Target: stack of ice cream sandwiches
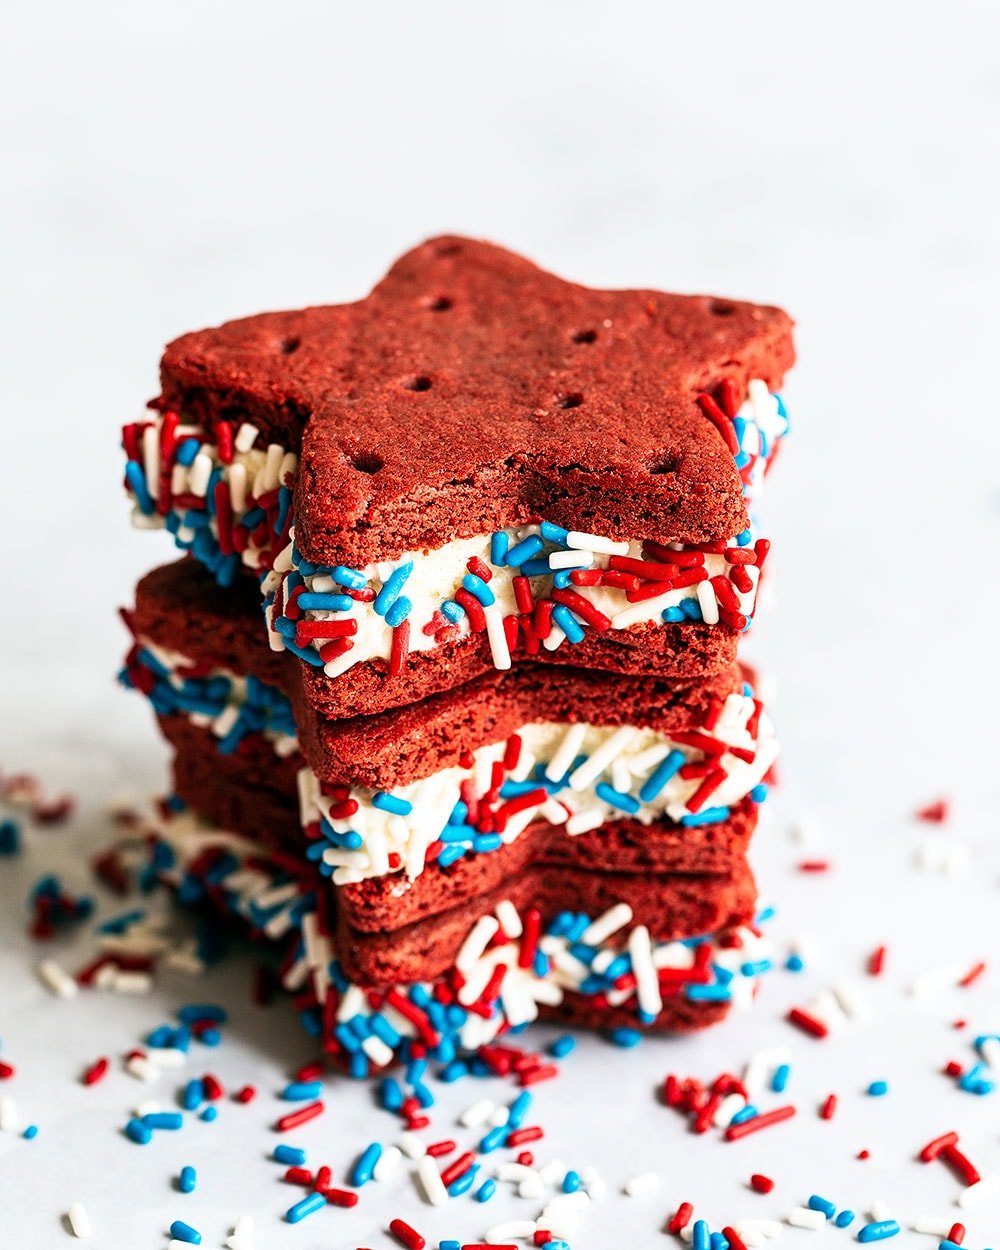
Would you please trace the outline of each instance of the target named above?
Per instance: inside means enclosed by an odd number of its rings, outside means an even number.
[[[357,303],[252,317],[178,339],[164,352],[160,393],[146,418],[124,428],[126,482],[139,526],[167,529],[186,556],[143,577],[127,619],[134,636],[123,679],[149,697],[174,755],[172,814],[157,829],[155,865],[188,898],[205,898],[289,948],[283,977],[324,1049],[362,1073],[414,1052],[449,1061],[545,1014],[633,1038],[639,1029],[684,1030],[710,1023],[749,998],[768,961],[746,854],[778,749],[771,724],[736,653],[753,616],[769,543],[754,530],[756,497],[788,424],[778,390],[793,359],[790,319],[775,307],[649,291],[596,291],[566,282],[495,246],[451,236],[429,241],[400,259],[369,296]]]

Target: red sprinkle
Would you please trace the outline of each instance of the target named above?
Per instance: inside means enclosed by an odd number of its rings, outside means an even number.
[[[309,1186],[313,1184],[313,1174],[310,1169],[304,1167],[294,1166],[290,1166],[286,1171],[283,1178],[286,1183],[304,1186]]]
[[[943,823],[949,816],[949,802],[943,799],[930,803],[917,811],[916,816],[918,820],[935,823]]]
[[[109,1059],[106,1057],[101,1057],[94,1062],[90,1067],[85,1070],[82,1077],[82,1083],[87,1086],[93,1085],[99,1082],[107,1073],[109,1069]]]
[[[398,676],[402,673],[409,648],[410,623],[408,618],[394,628],[392,637],[389,670],[390,676]]]
[[[453,1152],[456,1148],[457,1143],[453,1140],[443,1140],[427,1146],[426,1153],[432,1157],[439,1157]]]
[[[957,1145],[958,1139],[958,1132],[950,1131],[928,1142],[919,1153],[919,1159],[923,1162],[929,1162],[935,1160],[946,1147]]]
[[[329,1188],[323,1191],[324,1196],[329,1204],[344,1208],[356,1206],[358,1200],[358,1195],[356,1192],[334,1188]]]
[[[544,1135],[543,1129],[538,1126],[531,1126],[515,1130],[508,1135],[505,1145],[511,1147],[516,1147],[534,1141],[541,1139]]]
[[[441,1173],[441,1180],[446,1188],[468,1171],[475,1161],[475,1153],[467,1152],[460,1156]]]
[[[409,1250],[423,1250],[426,1245],[426,1239],[401,1219],[396,1218],[389,1223],[389,1231],[394,1235],[398,1242]]]
[[[794,1116],[797,1110],[791,1104],[762,1114],[736,1124],[730,1124],[725,1131],[724,1137],[726,1141],[734,1141],[775,1124],[786,1120]]]
[[[807,873],[822,873],[828,871],[830,867],[829,861],[823,860],[806,860],[800,862],[798,866],[799,871]]]
[[[247,1084],[234,1094],[234,1100],[242,1104],[248,1104],[253,1101],[257,1094],[256,1088]]]
[[[820,1110],[820,1117],[824,1120],[831,1120],[835,1113],[837,1106],[837,1096],[831,1093],[824,1102]]]
[[[558,1066],[549,1064],[551,1065],[541,1065],[521,1074],[519,1083],[522,1087],[532,1085],[541,1081],[553,1078],[559,1074]]]
[[[947,1239],[957,1245],[963,1245],[966,1233],[966,1229],[963,1224],[955,1222],[949,1231]]]
[[[283,1132],[297,1127],[312,1120],[322,1114],[324,1110],[324,1105],[322,1101],[316,1101],[281,1117],[276,1124],[277,1131]]]
[[[948,1164],[965,1185],[971,1186],[981,1181],[981,1174],[966,1156],[959,1150],[955,1144],[950,1144],[943,1147],[940,1153],[941,1159]]]
[[[868,965],[868,971],[870,975],[875,976],[881,975],[884,969],[887,951],[885,945],[881,945],[873,952],[869,958]]]
[[[722,1233],[729,1245],[729,1250],[747,1250],[746,1244],[730,1225],[722,1228]]]
[[[986,963],[981,961],[974,965],[970,970],[959,982],[960,987],[967,987],[973,984],[986,971]]]
[[[787,1017],[788,1022],[810,1035],[819,1039],[826,1038],[830,1032],[828,1026],[822,1021],[800,1008],[792,1008],[788,1013]]]
[[[775,1183],[770,1177],[762,1174],[753,1174],[750,1178],[750,1185],[753,1190],[758,1193],[765,1194],[769,1193],[774,1189]]]
[[[672,1234],[678,1234],[687,1226],[693,1214],[693,1207],[691,1203],[682,1202],[667,1224],[667,1231]]]

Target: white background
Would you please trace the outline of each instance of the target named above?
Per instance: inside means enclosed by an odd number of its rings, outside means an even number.
[[[182,331],[253,311],[359,297],[400,250],[444,229],[494,238],[581,282],[707,291],[783,304],[797,317],[800,362],[786,391],[796,426],[771,482],[766,514],[778,554],[780,603],[753,640],[778,682],[786,784],[755,854],[764,895],[782,910],[773,930],[779,951],[806,929],[820,946],[804,977],[773,977],[757,1010],[703,1037],[618,1053],[589,1038],[538,1102],[551,1149],[572,1164],[597,1162],[613,1185],[651,1166],[664,1178],[657,1195],[605,1201],[573,1248],[668,1245],[659,1228],[676,1201],[691,1196],[714,1227],[744,1213],[782,1214],[817,1190],[858,1209],[883,1196],[904,1220],[924,1209],[947,1211],[958,1187],[945,1170],[909,1161],[925,1138],[957,1125],[983,1170],[1000,1171],[1000,1100],[957,1094],[936,1069],[971,1048],[947,1023],[961,1013],[977,1031],[1000,1028],[995,972],[974,989],[915,1004],[902,988],[934,963],[997,956],[997,572],[1000,553],[997,164],[1000,129],[999,23],[994,5],[749,4],[191,4],[53,4],[20,7],[0,57],[4,142],[2,354],[5,361],[0,476],[4,578],[0,768],[28,768],[82,796],[84,816],[72,832],[31,834],[28,854],[2,874],[2,1053],[20,1069],[9,1090],[42,1131],[34,1144],[0,1133],[0,1242],[31,1250],[65,1241],[58,1214],[76,1197],[87,1202],[104,1248],[161,1247],[169,1219],[186,1212],[214,1247],[240,1210],[257,1211],[261,1247],[388,1246],[383,1224],[400,1211],[429,1233],[470,1237],[517,1204],[452,1202],[445,1217],[420,1208],[407,1179],[292,1231],[276,1218],[290,1198],[263,1157],[283,1073],[310,1052],[289,1013],[246,1011],[247,962],[230,963],[202,993],[227,994],[239,1011],[212,1065],[234,1083],[254,1076],[268,1096],[142,1151],[115,1134],[138,1088],[124,1075],[84,1093],[73,1078],[96,1052],[124,1050],[192,991],[167,978],[151,1000],[53,1002],[34,982],[23,904],[29,882],[54,863],[75,888],[86,886],[85,851],[102,837],[102,801],[124,781],[143,791],[163,786],[164,760],[147,709],[112,685],[125,638],[114,614],[140,572],[169,555],[166,539],[128,531],[116,432],[155,391],[160,345]],[[799,1121],[737,1146],[691,1137],[649,1092],[669,1067],[709,1078],[761,1046],[791,1044]],[[889,977],[866,985],[876,1016],[828,1044],[805,1041],[780,1021],[785,1006],[861,969],[864,953],[883,938],[892,944]],[[361,1144],[392,1132],[363,1089],[336,1083],[330,1116],[300,1137],[342,1168]],[[916,805],[942,793],[956,802],[951,838],[969,847],[975,867],[958,881],[915,871]],[[824,878],[801,875],[788,829],[806,817],[836,868]],[[968,1219],[972,1248],[1000,1242],[1000,1200]],[[172,1169],[188,1160],[203,1168],[199,1194],[182,1200],[168,1186]],[[768,1200],[744,1188],[750,1169],[770,1169],[781,1184]],[[842,1095],[839,1120],[821,1125],[814,1106],[832,1088]],[[866,1099],[863,1087],[878,1076],[893,1083],[889,1099]],[[446,1096],[452,1110],[474,1098],[467,1085]],[[812,1234],[786,1230],[783,1245],[811,1244]]]

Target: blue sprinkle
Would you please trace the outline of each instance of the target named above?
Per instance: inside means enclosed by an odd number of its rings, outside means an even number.
[[[358,570],[344,566],[337,566],[332,569],[330,576],[337,584],[356,590],[363,589],[366,585],[366,579],[363,573]]]
[[[218,1115],[218,1109],[213,1105],[208,1105],[200,1114],[200,1119],[204,1122],[210,1123],[215,1121]]]
[[[205,1100],[204,1083],[200,1078],[193,1078],[185,1085],[181,1100],[182,1105],[186,1110],[193,1111]]]
[[[758,1108],[752,1104],[748,1103],[737,1111],[732,1117],[729,1123],[734,1124],[742,1123],[746,1121],[757,1117],[759,1114]]]
[[[198,439],[191,437],[187,437],[180,441],[176,449],[174,458],[175,462],[185,467],[190,467],[198,453],[201,445]]]
[[[657,766],[644,783],[639,792],[640,799],[646,803],[653,801],[685,762],[684,752],[674,749]]]
[[[692,1244],[693,1250],[711,1250],[708,1222],[703,1220],[699,1220],[694,1223],[692,1234]]]
[[[411,601],[406,595],[399,595],[385,612],[384,617],[387,624],[394,628],[402,624],[410,614],[413,606]]]
[[[564,1035],[552,1042],[548,1049],[550,1054],[556,1058],[562,1058],[569,1054],[575,1047],[576,1043],[574,1038],[569,1035]]]
[[[729,1001],[731,997],[731,990],[727,985],[697,984],[690,984],[685,986],[684,992],[689,1001],[714,1001],[718,1002]]]
[[[20,828],[14,820],[10,819],[0,820],[0,855],[11,856],[19,853],[21,841]]]
[[[736,536],[735,540],[737,544],[742,547],[747,546],[752,542],[752,533],[750,529],[746,529]]]
[[[382,1081],[380,1087],[380,1097],[383,1108],[390,1111],[396,1111],[400,1109],[404,1100],[403,1091],[398,1081],[393,1077],[385,1077]]]
[[[307,1155],[304,1149],[291,1146],[287,1144],[279,1144],[274,1147],[272,1157],[276,1162],[290,1166],[305,1166]]]
[[[508,1109],[507,1128],[516,1129],[521,1126],[533,1100],[531,1093],[526,1090],[518,1094]]]
[[[480,1186],[475,1195],[476,1200],[483,1203],[489,1200],[494,1194],[496,1190],[496,1181],[491,1178],[489,1178]]]
[[[37,1125],[33,1124],[28,1124],[23,1131],[22,1136],[25,1140],[33,1140],[37,1137],[39,1130]]]
[[[805,966],[802,958],[797,954],[792,954],[787,959],[785,965],[786,969],[793,972],[801,972]]]
[[[471,594],[484,606],[492,606],[496,601],[494,593],[480,577],[470,572],[464,575],[462,583],[465,590]]]
[[[170,1226],[169,1233],[171,1238],[189,1244],[200,1245],[202,1241],[202,1234],[196,1229],[182,1220],[174,1220]]]
[[[400,595],[402,589],[413,570],[413,561],[406,561],[393,570],[374,600],[373,609],[377,614],[384,617]]]
[[[582,1182],[580,1175],[575,1171],[571,1170],[566,1172],[562,1184],[562,1190],[566,1193],[571,1193],[575,1192],[581,1188]]]
[[[813,1194],[808,1200],[807,1205],[809,1209],[821,1212],[825,1215],[827,1219],[832,1219],[836,1213],[836,1204],[829,1200],[819,1195]]]
[[[179,1112],[157,1112],[147,1114],[142,1117],[143,1124],[149,1129],[179,1130],[183,1124],[183,1115]]]
[[[461,1246],[459,1241],[451,1239],[447,1239],[439,1242],[439,1250],[461,1250]]]
[[[520,567],[519,571],[521,575],[531,578],[542,576],[551,576],[552,572],[549,562],[548,556],[525,561]]]
[[[134,1118],[129,1120],[125,1127],[125,1134],[135,1143],[144,1145],[149,1143],[152,1139],[152,1131],[137,1118]]]
[[[479,1144],[479,1149],[480,1153],[489,1153],[502,1147],[510,1130],[507,1125],[491,1128],[481,1140]]]
[[[896,1235],[901,1231],[897,1220],[891,1219],[867,1224],[860,1229],[857,1235],[857,1240],[862,1243],[867,1243],[882,1240]]]
[[[620,1027],[611,1031],[609,1035],[611,1041],[616,1045],[625,1048],[632,1048],[638,1045],[642,1039],[642,1034],[637,1030],[625,1027]]]
[[[449,1196],[456,1197],[466,1193],[473,1185],[480,1170],[480,1165],[474,1163],[469,1169],[448,1186],[447,1191]]]
[[[710,1244],[711,1250],[729,1250],[729,1242],[721,1232],[712,1232],[710,1235]]]
[[[509,535],[504,531],[497,531],[491,536],[490,551],[490,563],[501,568],[505,563],[509,546]]]
[[[179,1176],[178,1183],[180,1191],[184,1193],[190,1193],[195,1190],[197,1182],[197,1174],[195,1168],[189,1165],[185,1165],[181,1170]]]
[[[517,568],[538,555],[543,551],[545,545],[542,539],[537,535],[530,535],[507,551],[506,562],[508,566]]]
[[[326,1199],[322,1193],[311,1193],[289,1208],[286,1212],[285,1219],[290,1223],[297,1223],[309,1215],[323,1208],[326,1204]]]
[[[224,1008],[215,1004],[188,1004],[181,1008],[177,1014],[180,1021],[184,1024],[191,1024],[203,1021],[210,1021],[221,1024],[227,1021],[227,1014]]]
[[[772,1090],[778,1093],[785,1092],[790,1074],[790,1066],[787,1064],[781,1064],[776,1070],[772,1079]],[[743,975],[753,975],[752,971],[749,973],[744,970]]]
[[[322,1081],[312,1081],[292,1082],[284,1087],[281,1097],[287,1101],[313,1101],[321,1096],[323,1088]]]
[[[630,814],[635,814],[640,811],[641,803],[633,795],[622,792],[605,782],[600,782],[595,789],[596,795],[611,806]]]
[[[449,621],[454,624],[459,623],[466,615],[464,608],[455,601],[451,599],[447,599],[442,602],[440,606],[440,610],[443,616]]]
[[[707,808],[697,813],[687,813],[680,818],[680,823],[685,826],[698,826],[721,822],[729,818],[730,810],[729,806],[719,806]]]
[[[156,507],[147,487],[145,476],[142,466],[137,461],[128,461],[125,470],[126,479],[136,499],[137,506],[144,515],[151,515]]]
[[[569,531],[562,527],[548,521],[543,521],[540,526],[540,533],[543,538],[550,543],[556,544],[564,546],[568,546]]]
[[[373,806],[381,810],[387,811],[393,814],[404,816],[409,815],[413,809],[412,803],[388,792],[382,791],[376,791],[373,795],[371,801]]]
[[[769,786],[763,783],[760,783],[751,789],[749,796],[752,802],[759,804],[763,803],[767,799],[769,792]]]
[[[332,593],[304,592],[296,599],[296,605],[304,611],[348,612],[353,605],[354,601],[350,596]]]
[[[845,1209],[838,1214],[834,1221],[835,1226],[839,1228],[846,1228],[852,1223],[855,1217],[855,1213],[849,1209]]]
[[[584,639],[585,632],[576,617],[566,605],[560,604],[553,609],[552,617],[554,622],[562,629],[570,643],[576,645]]]
[[[382,1148],[379,1143],[375,1142],[368,1146],[355,1163],[350,1175],[350,1182],[353,1187],[358,1188],[372,1179],[374,1168],[382,1154]]]
[[[868,1087],[867,1091],[870,1096],[879,1097],[886,1095],[889,1089],[888,1084],[885,1080],[878,1080],[872,1082]]]

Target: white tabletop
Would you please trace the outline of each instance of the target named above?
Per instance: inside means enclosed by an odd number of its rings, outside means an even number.
[[[260,1013],[247,1006],[251,956],[239,953],[195,984],[170,973],[143,999],[88,994],[57,1002],[33,975],[44,950],[24,936],[27,889],[46,870],[88,891],[87,855],[107,836],[106,801],[124,783],[141,792],[163,788],[165,758],[146,707],[112,683],[126,640],[114,613],[142,570],[171,557],[167,539],[128,530],[116,433],[155,391],[159,347],[180,331],[261,309],[358,297],[403,248],[442,229],[493,237],[582,282],[710,291],[784,304],[798,318],[801,361],[785,391],[796,427],[770,480],[765,514],[775,545],[779,600],[749,643],[778,685],[773,708],[785,741],[784,782],[753,852],[778,954],[809,938],[806,972],[769,976],[755,1010],[701,1036],[620,1051],[587,1036],[535,1102],[546,1136],[537,1157],[598,1166],[611,1188],[573,1240],[574,1249],[670,1244],[659,1230],[676,1203],[687,1198],[714,1227],[744,1215],[781,1216],[816,1192],[861,1212],[882,1198],[903,1224],[925,1212],[959,1215],[957,1182],[944,1167],[911,1161],[924,1140],[954,1127],[983,1172],[1000,1172],[997,1099],[961,1093],[939,1070],[949,1057],[969,1065],[974,1033],[1000,1030],[1000,997],[993,968],[973,987],[915,999],[906,987],[929,967],[996,959],[998,670],[994,657],[1000,515],[997,379],[997,19],[993,7],[960,2],[935,21],[888,6],[735,5],[563,4],[330,6],[325,4],[129,6],[105,3],[21,8],[0,65],[7,117],[3,342],[7,361],[0,486],[6,580],[0,768],[31,771],[80,797],[81,815],[67,830],[28,830],[24,855],[1,866],[0,1051],[18,1073],[0,1088],[40,1130],[34,1142],[0,1131],[0,1243],[35,1250],[61,1244],[60,1214],[76,1199],[89,1209],[98,1246],[126,1250],[163,1247],[170,1219],[187,1217],[215,1247],[241,1211],[257,1216],[257,1247],[388,1246],[387,1220],[402,1214],[430,1237],[476,1238],[501,1217],[533,1215],[537,1205],[507,1196],[432,1210],[420,1202],[406,1168],[350,1211],[324,1211],[294,1229],[279,1218],[293,1197],[267,1158],[281,1084],[312,1049],[285,1005]],[[137,1148],[118,1132],[130,1107],[146,1095],[172,1100],[172,1074],[153,1093],[119,1071],[89,1090],[76,1077],[98,1053],[120,1054],[190,998],[222,1000],[233,1010],[222,1047],[190,1062],[262,1090],[257,1102]],[[738,1144],[694,1135],[652,1096],[668,1069],[709,1079],[772,1046],[790,1047],[796,1120]],[[395,1125],[364,1086],[330,1080],[328,1115],[294,1137],[340,1173],[368,1140],[392,1141]],[[821,1043],[785,1024],[785,1011],[848,976],[860,984],[873,1014]],[[917,869],[915,853],[935,833],[970,852],[964,876]],[[484,1087],[467,1082],[440,1091],[432,1132],[443,1137]],[[1000,1197],[963,1215],[973,1250],[1000,1242]],[[955,816],[942,832],[911,818],[920,803],[951,797]],[[650,1168],[663,1178],[658,1191],[630,1200],[616,1192],[628,1177]],[[183,1162],[200,1168],[199,1191],[182,1198],[169,1180]],[[865,956],[883,940],[891,948],[884,978],[865,977]],[[93,946],[89,933],[53,949],[70,968]],[[750,1171],[770,1172],[779,1184],[768,1198],[746,1190]],[[841,1100],[829,1124],[815,1109],[830,1090]],[[831,872],[804,875],[797,863],[827,856]],[[808,1245],[813,1234],[786,1227],[782,1245]],[[885,1099],[864,1094],[876,1078],[891,1083]],[[118,905],[97,890],[102,916]]]

